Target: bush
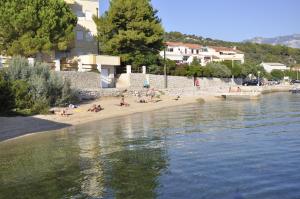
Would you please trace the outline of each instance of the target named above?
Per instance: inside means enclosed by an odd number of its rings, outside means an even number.
[[[37,100],[36,100],[31,108],[31,114],[48,114],[50,106],[49,108],[49,105],[48,100],[45,98],[41,98]]]
[[[77,99],[74,93],[70,87],[70,82],[64,80],[59,76],[55,73],[50,71],[50,67],[48,65],[41,63],[37,63],[33,66],[29,65],[27,60],[21,57],[15,57],[10,61],[9,66],[6,71],[9,80],[13,82],[12,87],[12,92],[16,95],[14,100],[17,109],[30,109],[34,113],[45,113],[47,109],[51,106],[64,106],[70,103],[74,103]]]
[[[14,94],[15,98],[14,97],[15,102],[15,106],[19,109],[30,109],[33,103],[32,101],[32,97],[30,93],[30,85],[26,82],[23,80],[15,80],[12,84],[12,90]]]
[[[13,92],[12,89],[10,80],[6,78],[4,73],[0,71],[0,113],[5,113],[9,112],[13,109],[15,105],[15,101],[14,99],[15,97]]]
[[[272,79],[277,80],[282,80],[284,77],[284,72],[280,70],[275,70],[277,69],[273,70],[272,70],[270,74],[271,74]]]
[[[222,78],[226,78],[231,77],[232,74],[230,70],[227,66],[219,63],[210,63],[208,64],[207,64],[205,68],[208,68],[209,71],[207,72],[210,72],[212,77]]]

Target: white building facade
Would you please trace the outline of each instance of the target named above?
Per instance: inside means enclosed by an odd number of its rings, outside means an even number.
[[[196,57],[203,67],[204,66],[210,62],[233,61],[238,61],[242,63],[244,63],[244,53],[243,53],[235,48],[218,47],[210,46],[202,46],[197,44],[193,44],[177,42],[167,42],[166,45],[166,58],[175,61],[179,64],[190,64]],[[163,58],[164,54],[164,51],[161,51],[160,54]]]
[[[267,72],[269,73],[273,70],[283,70],[281,71],[287,70],[290,68],[285,65],[281,63],[263,63],[265,62],[261,63],[261,65],[266,71]]]
[[[77,25],[74,30],[75,34],[74,48],[72,49],[68,55],[68,57],[71,57],[92,54],[98,54],[96,35],[97,35],[97,28],[95,23],[93,20],[93,16],[98,16],[99,14],[99,1],[97,0],[65,0],[66,3],[68,3],[74,14],[77,16],[78,20]],[[66,55],[61,55],[64,56]]]

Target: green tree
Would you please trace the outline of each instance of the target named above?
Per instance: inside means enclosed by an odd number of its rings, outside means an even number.
[[[26,1],[14,0],[0,0],[0,54],[11,55],[35,56],[38,52],[47,53],[53,50],[65,51],[72,47],[74,39],[74,34],[73,30],[77,23],[77,17],[72,12],[70,7],[62,0],[30,0]]]
[[[32,100],[32,98],[30,92],[30,86],[26,81],[22,80],[14,80],[12,86],[12,90],[15,96],[15,102],[16,108],[21,109],[30,109],[30,108],[34,103]]]
[[[11,82],[1,70],[0,72],[0,113],[5,113],[9,112],[14,108],[15,104],[15,97],[12,88]]]
[[[122,64],[131,64],[135,68],[142,65],[152,65],[158,63],[158,53],[163,47],[163,41],[164,31],[162,27],[160,19],[156,15],[157,11],[152,6],[149,0],[112,0],[110,3],[110,8],[104,15],[99,18],[94,18],[98,29],[98,39],[100,43],[100,48],[102,53],[121,56]]]
[[[215,63],[211,62],[213,63],[208,63],[205,68],[208,68],[206,69],[209,73],[210,71],[210,74],[205,74],[212,77],[222,78],[226,78],[231,77],[232,74],[230,70],[227,66],[220,63]]]
[[[278,80],[282,80],[284,77],[284,72],[280,70],[275,70],[277,69],[271,71],[272,80],[273,79]]]
[[[221,64],[225,65],[230,69],[231,73],[234,77],[243,77],[242,68],[242,64],[238,61],[223,61]]]
[[[202,73],[202,69],[201,65],[197,59],[195,57],[192,62],[187,68],[187,76],[192,76],[196,77],[201,75]]]

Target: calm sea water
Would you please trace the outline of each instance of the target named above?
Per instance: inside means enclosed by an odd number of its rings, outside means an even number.
[[[149,198],[208,199],[264,199],[268,198],[277,199],[300,199],[300,95],[294,95],[286,93],[264,95],[261,100],[253,101],[224,101],[189,105],[90,123],[58,131],[48,132],[0,143],[0,198],[117,198],[122,199],[126,198],[139,199]]]

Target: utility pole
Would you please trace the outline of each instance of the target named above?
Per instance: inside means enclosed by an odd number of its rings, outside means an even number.
[[[233,72],[234,64],[234,60],[232,58],[232,70]],[[232,83],[234,83],[234,74],[232,74]]]
[[[258,81],[257,86],[260,86],[260,71],[258,71]]]
[[[100,54],[100,48],[98,38],[97,39],[97,52],[99,56]],[[97,13],[96,17],[97,15],[97,19],[99,19],[99,8],[96,8]],[[97,29],[97,38],[98,36],[98,27]],[[99,0],[99,4],[100,6],[100,2]]]

